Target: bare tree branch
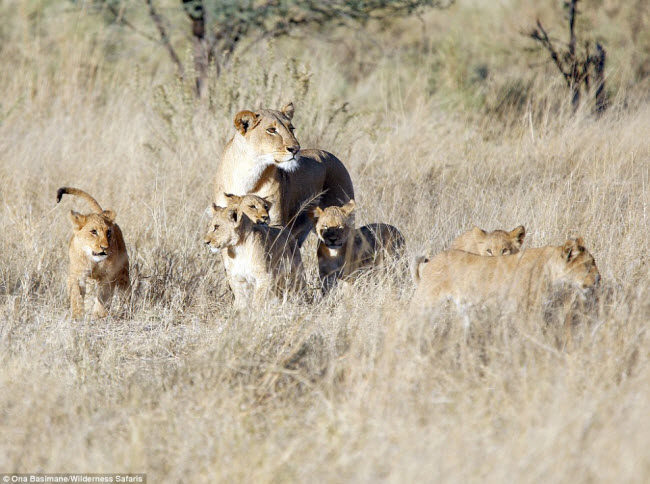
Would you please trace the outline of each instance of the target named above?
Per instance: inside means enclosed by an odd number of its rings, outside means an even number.
[[[163,18],[156,10],[152,0],[145,0],[149,11],[149,15],[159,32],[161,41],[168,52],[172,60],[176,66],[179,74],[184,79],[184,69],[181,61],[170,42],[165,26]]]

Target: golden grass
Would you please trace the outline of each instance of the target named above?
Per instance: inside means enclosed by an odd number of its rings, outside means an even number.
[[[465,3],[452,10],[426,16],[432,50],[421,47],[417,20],[371,36],[375,47],[346,32],[337,44],[297,39],[260,46],[248,56],[260,69],[252,74],[243,61],[218,81],[213,79],[208,102],[196,103],[172,76],[163,53],[133,36],[125,53],[106,52],[107,40],[124,47],[114,31],[99,29],[85,14],[53,14],[59,3],[43,4],[44,17],[37,22],[21,1],[0,7],[15,10],[3,29],[3,87],[0,100],[0,470],[27,472],[148,472],[150,482],[425,481],[480,482],[647,482],[650,470],[649,274],[650,107],[643,82],[612,67],[613,106],[600,121],[584,111],[570,117],[561,84],[552,69],[530,72],[523,61],[507,62],[524,42],[516,33],[522,11],[534,15],[531,2]],[[234,314],[219,260],[201,246],[216,166],[237,109],[277,105],[295,99],[297,135],[303,147],[319,147],[336,153],[350,170],[357,192],[358,224],[379,221],[396,225],[406,236],[409,255],[443,250],[456,235],[475,224],[487,229],[527,226],[526,247],[561,243],[569,235],[582,234],[603,276],[602,298],[595,312],[577,315],[572,342],[566,346],[561,322],[569,308],[545,321],[542,315],[516,318],[476,311],[468,331],[453,311],[415,318],[406,311],[413,288],[401,265],[313,305],[285,304],[255,316]],[[88,190],[104,208],[115,209],[130,252],[134,290],[132,305],[104,321],[70,321],[65,289],[69,208],[86,209],[72,198],[55,205],[56,188],[66,185]],[[522,104],[495,111],[502,87],[518,77],[536,89]],[[482,53],[491,73],[485,84],[467,84],[466,76]],[[304,251],[310,282],[316,284],[315,244],[311,235]],[[613,67],[629,38],[611,49]],[[506,27],[489,38],[500,17]],[[622,28],[612,20],[611,36]]]

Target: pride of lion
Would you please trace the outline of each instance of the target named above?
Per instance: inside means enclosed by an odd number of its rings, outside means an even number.
[[[256,310],[274,301],[313,301],[301,254],[306,239],[312,230],[317,236],[318,283],[317,292],[324,298],[338,286],[354,282],[359,275],[375,272],[388,261],[400,262],[405,251],[405,237],[396,227],[383,223],[375,223],[356,228],[354,215],[356,204],[351,177],[343,163],[331,153],[316,149],[301,149],[293,128],[294,105],[290,103],[279,110],[266,109],[241,111],[234,116],[235,133],[226,145],[217,170],[211,223],[203,240],[211,251],[220,254],[237,311]],[[498,229],[491,232],[475,227],[457,237],[448,249],[436,255],[414,257],[410,265],[416,289],[410,307],[428,311],[451,301],[461,304],[481,305],[495,303],[514,311],[538,309],[558,286],[568,287],[585,296],[599,284],[600,276],[596,264],[581,238],[569,239],[561,245],[521,250],[527,230],[521,225],[510,231]],[[92,317],[107,317],[114,290],[120,289],[127,293],[130,284],[128,257],[125,242],[112,210],[103,210],[93,197],[78,189],[63,187],[57,191],[57,203],[64,194],[79,196],[91,205],[92,213],[70,212],[73,231],[69,245],[70,264],[67,284],[72,317],[83,318],[86,284],[89,279],[97,283],[97,292]]]

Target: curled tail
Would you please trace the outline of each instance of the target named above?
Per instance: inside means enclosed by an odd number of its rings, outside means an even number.
[[[413,280],[416,285],[419,283],[420,279],[420,272],[419,272],[421,264],[429,262],[429,259],[425,256],[422,255],[414,257],[411,263],[410,268]]]
[[[78,196],[84,199],[90,204],[93,211],[98,214],[103,212],[102,208],[94,198],[87,193],[81,190],[75,188],[67,187],[62,187],[57,190],[57,203],[60,202],[63,195],[66,194]]]

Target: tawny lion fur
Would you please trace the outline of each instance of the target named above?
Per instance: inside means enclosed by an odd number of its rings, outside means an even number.
[[[84,299],[88,278],[97,281],[97,295],[92,313],[93,317],[101,318],[107,316],[115,288],[127,290],[129,286],[129,264],[127,251],[121,230],[115,222],[116,214],[113,210],[103,210],[96,200],[84,191],[75,188],[63,187],[57,190],[57,204],[64,194],[79,196],[89,203],[93,211],[89,215],[71,211],[69,215],[73,228],[73,233],[69,242],[69,268],[67,282],[71,311],[74,318],[82,318],[84,311]]]
[[[307,215],[307,209],[316,206],[323,207],[345,203],[355,196],[349,172],[337,157],[325,151],[314,149],[302,149],[293,133],[294,128],[291,122],[294,114],[293,104],[289,103],[279,111],[266,109],[255,111],[241,111],[234,117],[234,125],[237,131],[232,139],[227,143],[217,170],[215,198],[216,204],[221,207],[227,206],[226,193],[242,196],[251,192],[272,202],[270,213],[270,224],[279,227],[288,227],[300,246],[313,227]]]
[[[581,238],[567,240],[564,245],[528,249],[516,254],[497,257],[485,257],[458,250],[451,250],[443,252],[430,259],[420,256],[415,258],[412,267],[413,274],[417,288],[411,304],[415,307],[433,307],[447,300],[462,304],[500,303],[513,310],[527,309],[540,305],[557,285],[568,285],[583,293],[599,284],[600,275],[592,255],[587,251]]]
[[[358,228],[354,228],[354,217],[355,201],[351,200],[342,206],[331,206],[324,209],[316,206],[310,214],[314,222],[317,236],[319,241],[317,252],[319,271],[319,275],[324,293],[328,291],[340,280],[351,282],[363,271],[381,265],[385,260],[387,256],[399,256],[405,244],[403,236],[396,227],[381,223],[371,224]]]
[[[514,254],[519,252],[523,243],[526,233],[524,227],[521,225],[510,231],[498,229],[488,232],[476,226],[472,229],[458,236],[453,242],[450,249],[455,250],[460,250],[483,256],[494,256]]]
[[[235,307],[240,310],[252,307],[262,307],[267,300],[285,297],[289,292],[300,293],[305,289],[305,275],[299,248],[288,231],[264,225],[255,224],[243,211],[232,206],[222,208],[213,203],[213,217],[210,228],[204,240],[213,252],[222,252],[227,278],[235,297]]]

